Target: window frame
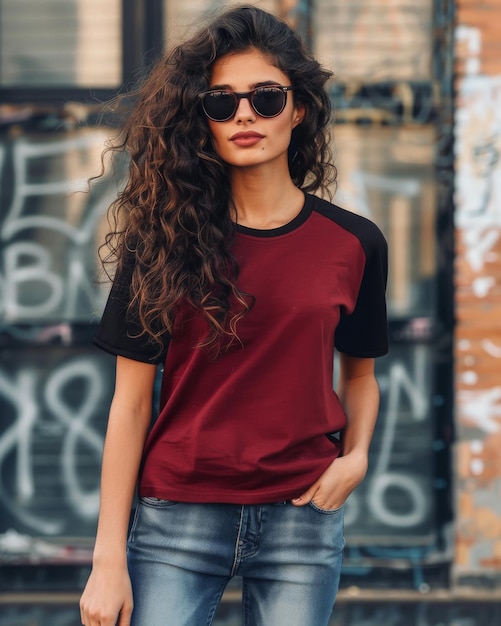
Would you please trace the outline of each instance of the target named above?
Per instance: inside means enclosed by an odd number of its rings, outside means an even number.
[[[133,79],[139,70],[152,64],[162,52],[163,46],[163,34],[162,30],[163,16],[163,0],[122,0],[121,53],[122,63],[120,84],[115,88],[63,86],[52,87],[40,86],[0,86],[0,104],[28,104],[60,105],[70,101],[87,104],[93,104],[113,99],[117,94],[129,91],[134,83]]]

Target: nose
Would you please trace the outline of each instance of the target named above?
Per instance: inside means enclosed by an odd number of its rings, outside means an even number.
[[[241,97],[239,99],[237,109],[235,114],[235,118],[238,122],[240,120],[252,121],[256,119],[256,114],[250,103],[249,97]]]

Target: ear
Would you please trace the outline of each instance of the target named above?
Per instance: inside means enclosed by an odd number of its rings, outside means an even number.
[[[293,128],[295,128],[302,123],[306,114],[306,105],[300,102],[296,102],[294,105],[293,124]]]

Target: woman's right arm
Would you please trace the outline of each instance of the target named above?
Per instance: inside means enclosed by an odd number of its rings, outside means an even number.
[[[117,358],[115,391],[111,405],[104,447],[102,465],[100,511],[91,573],[80,602],[82,624],[86,626],[129,626],[132,609],[132,593],[126,558],[126,548],[128,524],[144,443],[151,421],[153,387],[156,373],[156,366],[118,356]]]

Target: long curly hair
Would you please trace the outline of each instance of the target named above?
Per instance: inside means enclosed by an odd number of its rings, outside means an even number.
[[[207,121],[201,110],[198,94],[209,89],[212,65],[226,54],[256,48],[290,78],[295,100],[306,105],[304,121],[294,129],[289,152],[289,170],[294,184],[307,192],[319,191],[326,196],[337,175],[329,147],[330,100],[324,85],[332,74],[318,63],[306,49],[300,38],[285,22],[253,6],[241,6],[222,13],[187,41],[175,47],[159,61],[135,95],[134,105],[119,139],[109,150],[129,154],[128,181],[110,208],[113,227],[106,239],[107,255],[103,262],[114,260],[118,274],[132,255],[134,259],[131,282],[129,308],[144,333],[162,349],[164,338],[173,334],[175,314],[181,302],[188,303],[202,313],[208,324],[207,335],[201,344],[221,347],[238,340],[237,323],[252,307],[252,295],[243,293],[237,286],[238,267],[230,251],[235,228],[230,211],[231,197],[228,165],[220,159],[213,146]]]

